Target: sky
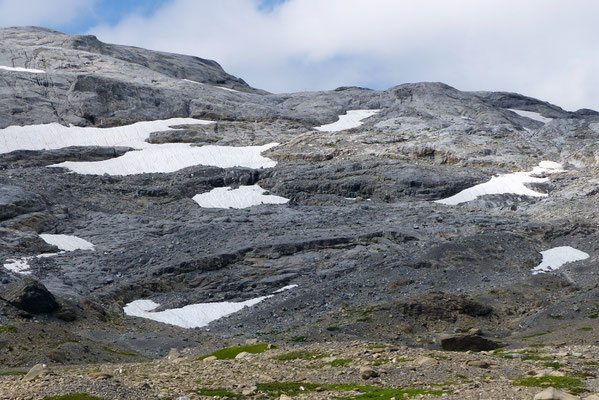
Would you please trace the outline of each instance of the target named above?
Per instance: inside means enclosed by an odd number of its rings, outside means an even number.
[[[94,34],[102,41],[194,55],[215,60],[228,72],[242,78],[253,86],[277,93],[310,90],[327,90],[350,85],[382,89],[409,82],[440,81],[462,90],[495,90],[517,92],[551,102],[569,110],[584,108],[599,109],[599,26],[596,22],[599,11],[599,1],[593,0],[360,0],[18,0],[0,0],[0,26],[39,25],[72,34]]]

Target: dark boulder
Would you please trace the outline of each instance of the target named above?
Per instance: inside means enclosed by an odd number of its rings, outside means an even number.
[[[60,307],[53,295],[46,288],[43,284],[32,279],[25,279],[11,286],[2,296],[7,302],[20,309],[28,312],[34,314],[51,313]]]
[[[452,351],[488,351],[503,347],[503,344],[499,342],[479,335],[469,334],[458,334],[454,335],[442,335],[439,339],[439,344],[443,350]]]

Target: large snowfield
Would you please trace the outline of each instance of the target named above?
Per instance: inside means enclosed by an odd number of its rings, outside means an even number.
[[[170,126],[200,124],[210,124],[214,121],[199,120],[190,118],[174,118],[166,120],[146,121],[123,126],[108,128],[87,127],[65,126],[57,123],[21,126],[11,126],[0,130],[0,153],[6,153],[18,150],[47,150],[58,149],[73,146],[82,146],[129,147],[137,149],[141,149],[155,145],[145,142],[152,132],[175,130]]]
[[[228,187],[216,188],[206,193],[199,194],[193,197],[193,200],[197,202],[201,207],[208,208],[233,208],[240,209],[262,204],[286,204],[289,200],[283,197],[272,195],[268,195],[262,194],[267,191],[263,189],[258,185],[242,186],[236,189]]]
[[[541,183],[548,182],[548,177],[540,178],[536,175],[563,172],[561,164],[549,161],[543,161],[531,171],[527,172],[519,172],[497,176],[486,182],[464,190],[448,198],[435,201],[437,203],[447,205],[456,205],[474,200],[484,195],[511,194],[534,197],[545,197],[549,195],[535,191],[525,186],[528,183]]]
[[[167,173],[177,171],[181,169],[198,165],[213,166],[222,168],[241,167],[257,169],[262,168],[270,168],[276,166],[276,161],[263,157],[261,153],[279,144],[273,143],[261,146],[245,146],[241,147],[208,145],[204,146],[193,146],[189,144],[173,143],[152,145],[138,151],[130,151],[119,157],[102,161],[86,162],[65,162],[48,166],[66,168],[73,172],[90,175],[128,175],[148,173]]]
[[[46,150],[77,146],[130,147],[137,150],[128,152],[119,157],[102,161],[88,162],[65,162],[48,166],[66,168],[73,172],[91,175],[127,175],[147,173],[167,173],[193,166],[202,165],[226,168],[234,167],[259,168],[271,168],[277,164],[274,160],[261,156],[261,153],[279,144],[272,143],[261,146],[244,146],[240,147],[207,145],[199,146],[183,143],[151,144],[145,141],[152,132],[175,130],[172,126],[184,125],[211,124],[215,122],[190,118],[172,118],[174,119],[141,122],[124,126],[108,128],[64,126],[57,123],[25,126],[11,126],[0,130],[0,154],[18,150]]]
[[[332,132],[341,131],[358,127],[363,124],[363,120],[377,114],[381,110],[375,109],[373,110],[349,110],[345,115],[340,115],[338,121],[333,123],[320,126],[314,128],[315,130],[327,132]]]

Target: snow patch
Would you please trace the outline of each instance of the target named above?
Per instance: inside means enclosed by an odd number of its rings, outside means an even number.
[[[243,167],[255,169],[262,168],[270,168],[276,166],[276,161],[262,156],[261,153],[279,144],[273,143],[261,146],[250,146],[240,147],[207,145],[203,146],[194,146],[182,143],[168,143],[157,145],[149,145],[138,151],[130,151],[119,157],[102,161],[86,162],[65,162],[48,166],[66,168],[79,174],[98,175],[106,174],[111,175],[127,175],[147,173],[165,173],[174,172],[184,168],[198,165],[213,166],[222,168]]]
[[[56,234],[40,234],[39,236],[47,243],[55,246],[64,251],[87,250],[94,250],[94,245],[87,241],[78,237],[72,235]]]
[[[534,274],[544,273],[554,271],[558,269],[565,264],[577,261],[584,260],[589,258],[589,254],[568,246],[562,246],[560,247],[556,247],[545,251],[539,252],[543,255],[542,263],[530,271]]]
[[[197,165],[214,166],[224,168],[236,167],[259,168],[270,168],[276,165],[276,161],[261,156],[261,153],[279,144],[273,143],[261,146],[234,147],[228,146],[195,146],[191,144],[183,143],[149,144],[146,140],[152,132],[175,130],[171,126],[184,125],[210,124],[215,122],[190,118],[174,118],[172,119],[140,122],[125,126],[107,128],[64,126],[57,123],[25,126],[11,126],[0,130],[0,154],[20,150],[42,150],[57,149],[74,146],[130,147],[140,151],[130,151],[117,158],[94,162],[65,162],[48,166],[50,167],[63,167],[80,174],[103,175],[126,175],[148,173],[166,173]]]
[[[535,112],[527,111],[526,111],[514,109],[507,109],[521,116],[537,121],[544,123],[548,123],[549,122],[553,119],[542,116],[540,113]]]
[[[272,296],[272,295],[255,298],[242,302],[229,302],[203,303],[188,305],[181,308],[171,309],[158,312],[152,312],[160,305],[151,300],[137,300],[127,304],[123,309],[126,315],[144,318],[185,328],[190,328],[203,327],[216,320],[239,311],[246,307],[250,307]]]
[[[58,149],[73,146],[99,146],[112,147],[121,146],[139,149],[155,146],[145,141],[152,132],[174,130],[171,126],[180,125],[203,124],[210,124],[214,121],[199,120],[190,118],[174,118],[166,120],[146,121],[124,126],[108,128],[87,127],[65,126],[57,123],[22,126],[11,126],[0,130],[0,153],[7,153],[17,150],[43,150]]]
[[[240,91],[236,90],[230,88],[219,86],[214,86],[217,88],[227,91],[231,92],[240,93],[238,92]]]
[[[32,257],[24,257],[19,259],[9,259],[3,264],[4,268],[5,268],[14,273],[25,275],[31,274],[30,268],[29,261]]]
[[[187,79],[181,79],[184,81],[196,84],[203,85],[203,83]]]
[[[333,123],[320,126],[313,129],[320,131],[329,132],[341,131],[358,127],[363,124],[363,120],[376,114],[381,111],[378,108],[373,110],[350,110],[344,115],[340,115],[338,121]]]
[[[280,293],[285,291],[288,290],[298,287],[298,285],[296,284],[291,284],[293,285],[289,285],[282,287],[282,288],[275,291],[274,294]]]
[[[24,257],[17,259],[8,259],[2,266],[12,272],[25,275],[31,274],[29,262],[36,258],[46,258],[77,250],[93,250],[95,249],[93,244],[85,240],[75,236],[59,234],[40,234],[39,236],[47,243],[58,247],[61,251],[57,253],[46,253],[33,256]]]
[[[180,308],[170,309],[158,312],[153,312],[161,305],[151,300],[136,300],[125,305],[123,310],[126,315],[148,319],[189,329],[203,327],[214,321],[239,311],[246,307],[250,307],[274,296],[274,294],[263,296],[241,302],[223,302],[191,304]],[[297,285],[288,285],[274,292],[275,294],[297,287]]]
[[[541,183],[546,182],[550,179],[536,177],[536,175],[564,172],[562,168],[561,164],[549,161],[543,161],[531,171],[527,172],[519,172],[497,176],[486,182],[464,190],[451,197],[444,199],[435,201],[436,203],[448,205],[455,205],[474,200],[481,196],[496,194],[513,194],[534,197],[547,197],[548,195],[544,193],[537,192],[525,186],[526,183]]]
[[[31,69],[19,67],[15,67],[1,66],[0,64],[0,70],[3,70],[13,72],[24,72],[29,73],[42,74],[46,73],[46,71],[37,69]]]
[[[267,204],[286,204],[289,200],[283,197],[272,195],[263,195],[266,190],[257,185],[250,186],[241,186],[236,189],[231,189],[230,187],[216,188],[206,193],[199,194],[193,197],[193,200],[198,203],[200,207],[209,208],[234,208],[238,209],[250,207],[254,205]]]

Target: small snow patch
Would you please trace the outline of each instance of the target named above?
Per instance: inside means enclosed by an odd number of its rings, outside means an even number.
[[[320,126],[313,129],[320,131],[329,132],[341,131],[358,127],[363,124],[363,120],[376,114],[381,111],[378,108],[373,110],[350,110],[344,115],[340,115],[338,121],[333,123]]]
[[[299,286],[296,284],[291,284],[293,285],[288,285],[283,287],[279,289],[272,293],[274,293],[275,294],[283,292],[297,287]]]
[[[214,86],[217,88],[227,91],[231,92],[240,93],[238,92],[240,91],[236,90],[230,88],[219,86]]]
[[[15,67],[1,66],[0,64],[0,70],[3,70],[13,72],[22,72],[38,74],[42,74],[46,73],[46,71],[37,69],[32,69],[19,67]]]
[[[544,123],[548,123],[549,122],[553,119],[542,116],[540,113],[535,112],[527,111],[526,111],[514,109],[507,109],[521,116],[537,121]]]
[[[32,257],[25,257],[18,259],[9,259],[3,264],[4,268],[5,268],[14,273],[25,275],[31,274],[30,268],[29,261]]]
[[[184,81],[196,84],[203,85],[203,83],[187,79],[181,79]]]
[[[474,200],[481,196],[497,194],[513,194],[534,197],[545,197],[549,195],[535,191],[525,186],[526,183],[541,183],[546,182],[550,179],[536,177],[536,175],[563,172],[561,164],[549,161],[543,161],[531,171],[527,172],[519,172],[497,176],[486,182],[464,190],[451,197],[444,199],[435,201],[436,203],[448,205],[455,205]]]
[[[558,269],[565,264],[577,261],[584,260],[589,258],[589,254],[568,246],[560,246],[562,247],[557,247],[541,252],[543,258],[541,264],[531,270],[533,274],[544,273],[554,271]]]
[[[72,235],[56,234],[40,234],[39,236],[47,243],[55,246],[64,251],[87,250],[94,250],[94,245],[87,241],[78,237]]]
[[[12,272],[25,275],[31,273],[29,262],[36,258],[46,258],[77,250],[94,250],[94,245],[87,241],[78,237],[70,235],[54,234],[40,234],[39,236],[47,243],[58,247],[61,251],[57,253],[46,253],[33,256],[24,257],[17,259],[8,259],[2,266]]]
[[[265,190],[258,185],[242,186],[236,189],[231,189],[230,187],[216,188],[207,193],[199,194],[193,197],[193,200],[198,203],[201,207],[208,208],[234,208],[238,209],[250,207],[254,205],[267,204],[286,204],[289,200],[283,197],[272,195],[264,195]]]

